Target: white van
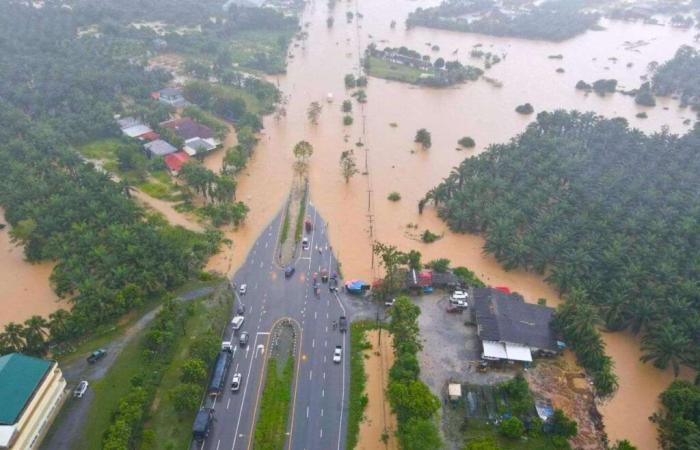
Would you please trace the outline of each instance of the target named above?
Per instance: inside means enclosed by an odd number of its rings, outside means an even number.
[[[237,315],[231,321],[233,330],[237,330],[240,329],[244,321],[244,316]]]

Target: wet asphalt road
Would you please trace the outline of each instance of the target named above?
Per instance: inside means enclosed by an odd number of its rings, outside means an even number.
[[[215,421],[206,440],[200,446],[193,443],[192,447],[210,450],[239,450],[252,448],[255,419],[259,411],[259,401],[262,391],[263,370],[271,329],[276,322],[285,317],[295,320],[301,328],[300,345],[297,376],[293,385],[291,414],[288,422],[285,449],[304,450],[339,450],[345,447],[349,377],[349,364],[345,357],[348,353],[349,337],[331,325],[343,314],[349,317],[341,294],[330,293],[327,283],[322,283],[319,297],[314,294],[312,284],[313,273],[325,268],[332,272],[336,270],[336,263],[326,234],[326,225],[310,203],[307,207],[307,215],[314,223],[313,232],[305,234],[309,239],[311,249],[299,252],[293,265],[297,271],[290,279],[285,279],[283,268],[276,263],[275,255],[281,214],[264,230],[252,248],[245,262],[232,279],[235,285],[247,284],[247,294],[236,297],[245,307],[245,320],[240,330],[233,332],[230,325],[224,335],[234,343],[233,361],[227,375],[226,389],[217,397],[208,401],[215,407]],[[230,391],[230,382],[234,373],[240,373],[243,379],[240,391]],[[342,363],[333,363],[332,356],[336,345],[343,346]],[[249,344],[243,348],[238,342],[238,335],[244,331],[249,332]]]

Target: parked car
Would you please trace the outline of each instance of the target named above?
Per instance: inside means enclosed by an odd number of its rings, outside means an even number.
[[[335,348],[333,356],[333,362],[336,363],[340,363],[342,359],[342,346],[338,345]]]
[[[87,358],[87,362],[91,364],[95,363],[101,359],[106,356],[107,352],[105,349],[99,349],[97,350],[92,352]]]
[[[340,332],[346,332],[348,327],[348,322],[346,317],[344,316],[340,316],[338,321],[339,327]]]
[[[245,347],[248,343],[249,339],[249,333],[246,331],[245,331],[241,333],[239,340],[239,344],[241,347]]]
[[[465,308],[468,306],[467,299],[468,299],[468,295],[465,291],[457,290],[450,296],[450,303],[458,307]]]
[[[73,397],[78,398],[82,398],[86,392],[88,388],[89,384],[87,380],[81,380],[75,389],[73,393]]]
[[[394,305],[395,301],[395,300],[393,297],[391,300],[387,301],[384,303],[385,307],[392,307]]]
[[[247,291],[247,284],[245,283],[243,284],[241,284],[239,288],[239,294],[241,295],[245,295]]]
[[[291,278],[295,272],[295,268],[291,266],[289,266],[285,268],[284,273],[285,278]]]
[[[234,392],[238,391],[240,388],[242,377],[241,373],[235,373],[233,376],[231,386],[231,391]]]
[[[244,321],[244,316],[237,315],[231,321],[233,330],[237,330],[240,329]]]

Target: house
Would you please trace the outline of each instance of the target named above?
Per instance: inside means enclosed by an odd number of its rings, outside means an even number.
[[[555,355],[559,349],[555,334],[551,327],[554,309],[541,305],[525,303],[522,297],[504,292],[493,288],[474,288],[473,293],[473,305],[477,327],[477,334],[482,343],[483,350],[482,357],[486,360],[498,360],[532,362],[532,354],[539,355]]]
[[[178,151],[178,152],[166,155],[164,159],[164,162],[173,176],[177,176],[185,162],[189,159],[189,155],[184,151]]]
[[[426,288],[456,289],[461,285],[460,280],[452,271],[442,272],[427,270],[422,271],[410,270],[406,272],[405,285],[406,289],[415,291],[426,290]]]
[[[173,88],[164,88],[159,91],[153,92],[151,95],[152,98],[161,102],[162,103],[175,107],[184,107],[187,103],[182,94],[180,90]]]
[[[146,133],[139,136],[137,138],[143,141],[154,141],[160,139],[160,135],[156,132],[155,131],[151,131]]]
[[[214,139],[214,133],[211,128],[199,123],[188,117],[184,117],[164,122],[160,124],[161,126],[172,130],[181,138],[185,141],[195,138],[208,139]]]
[[[149,158],[154,156],[159,157],[163,157],[169,154],[177,152],[177,148],[176,148],[169,143],[163,140],[159,139],[154,141],[144,144],[144,148]]]
[[[219,146],[219,142],[212,138],[206,139],[197,137],[190,139],[186,140],[183,149],[189,156],[194,156],[198,154],[206,153],[215,149]]]
[[[40,447],[41,442],[67,396],[66,382],[56,362],[27,356],[19,353],[12,353],[0,357],[0,450],[21,450]]]
[[[116,120],[122,131],[126,136],[143,140],[154,140],[149,138],[157,134],[149,127],[133,117],[121,118]]]

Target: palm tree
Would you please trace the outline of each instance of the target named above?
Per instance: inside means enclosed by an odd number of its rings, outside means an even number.
[[[36,353],[40,354],[44,352],[45,347],[48,336],[47,330],[49,325],[47,321],[42,316],[35,315],[24,322],[24,336],[26,343],[26,349],[31,353]]]
[[[68,320],[70,316],[69,312],[63,309],[59,309],[49,315],[49,323],[48,327],[50,332],[51,339],[55,341],[56,340],[61,340],[67,337]]]
[[[685,330],[673,324],[672,320],[666,319],[659,328],[652,333],[646,334],[642,339],[642,350],[645,354],[639,359],[644,362],[652,361],[654,366],[661,369],[666,369],[669,365],[673,368],[674,374],[677,377],[679,373],[681,364],[687,361],[691,341]]]
[[[20,324],[12,322],[6,324],[4,330],[4,338],[6,345],[14,351],[19,352],[23,351],[25,346],[24,335],[24,327]]]

